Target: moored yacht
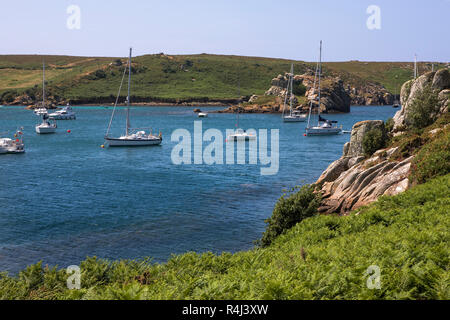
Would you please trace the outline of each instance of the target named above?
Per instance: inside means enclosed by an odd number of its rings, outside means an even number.
[[[56,122],[52,121],[50,121],[48,113],[46,108],[45,107],[46,106],[45,99],[45,62],[43,62],[43,87],[42,104],[44,107],[40,109],[45,109],[45,113],[44,111],[38,114],[42,117],[42,123],[36,125],[35,127],[36,133],[41,134],[46,134],[55,133],[57,127]]]
[[[234,133],[229,135],[228,134],[227,140],[235,141],[236,140],[243,140],[247,141],[254,140],[256,139],[256,135],[251,133],[249,133],[245,130],[241,129],[236,129]]]
[[[342,133],[342,128],[337,126],[337,121],[332,121],[325,119],[320,116],[321,89],[321,74],[322,68],[321,64],[322,64],[321,60],[322,52],[322,41],[320,41],[320,48],[319,61],[316,68],[316,73],[314,81],[314,87],[313,92],[315,89],[317,75],[318,77],[318,121],[316,126],[310,124],[312,110],[312,101],[310,102],[310,106],[308,118],[308,123],[305,130],[307,136],[316,135],[333,135]]]
[[[76,118],[75,112],[72,109],[69,103],[63,109],[56,111],[53,113],[49,114],[49,118],[53,120],[75,120]]]
[[[307,115],[306,114],[302,114],[298,111],[294,111],[293,108],[293,102],[295,95],[294,97],[293,90],[293,81],[294,73],[293,64],[291,64],[291,69],[289,75],[288,83],[285,96],[282,115],[284,123],[285,122],[305,122],[307,117]],[[289,114],[285,115],[286,104],[288,96],[289,96]]]
[[[22,136],[23,136],[22,130],[18,130],[15,134],[14,136],[15,140],[8,138],[0,138],[0,154],[11,154],[24,153],[25,151],[23,140]]]
[[[34,109],[34,113],[39,116],[42,116],[44,114],[48,114],[48,110],[45,108],[36,108],[38,109]]]
[[[46,113],[45,115],[42,115],[42,123],[36,125],[35,129],[37,134],[46,134],[55,133],[56,131],[57,125],[55,121],[51,121]]]
[[[131,66],[132,48],[130,48],[130,51],[128,63],[128,89],[126,115],[126,128],[125,135],[116,138],[114,137],[110,137],[109,134],[110,129],[115,112],[117,106],[118,98],[116,100],[107,131],[105,137],[105,141],[109,147],[132,146],[142,146],[159,145],[162,141],[162,136],[160,132],[158,136],[152,134],[152,132],[148,133],[144,130],[149,128],[130,128],[130,122],[129,118],[130,114],[130,94],[131,72]],[[125,68],[124,71],[121,85],[120,85],[118,97],[119,97],[125,74],[127,68]]]

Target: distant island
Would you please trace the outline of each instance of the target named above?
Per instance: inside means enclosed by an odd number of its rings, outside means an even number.
[[[264,96],[265,92],[274,85],[274,78],[283,77],[293,62],[296,75],[314,74],[315,62],[307,62],[268,58],[203,54],[193,55],[169,55],[160,53],[135,57],[132,66],[133,80],[132,85],[134,94],[131,98],[133,103],[147,105],[233,105],[240,101],[249,102],[252,96]],[[112,104],[115,100],[127,58],[105,57],[41,56],[37,55],[0,55],[0,105],[36,105],[42,99],[42,62],[46,64],[47,92],[49,106],[54,107],[70,103],[75,105],[98,104]],[[401,84],[413,77],[413,62],[370,62],[350,61],[324,63],[323,74],[325,78],[341,80],[342,88],[349,97],[351,105],[387,105],[392,103],[394,96],[399,94]],[[420,73],[447,67],[444,63],[424,63],[419,63]],[[126,93],[122,91],[120,102],[124,102]]]

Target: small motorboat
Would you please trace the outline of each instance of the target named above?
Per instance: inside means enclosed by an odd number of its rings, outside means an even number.
[[[0,138],[0,154],[14,154],[23,153],[25,152],[24,145],[22,137],[23,134],[21,130],[18,130],[15,134],[14,136],[15,140],[8,138]]]
[[[256,135],[249,133],[242,129],[236,129],[236,131],[232,134],[231,134],[227,137],[227,141],[247,141],[254,140],[256,139]]]
[[[48,110],[45,108],[36,108],[38,109],[34,109],[34,113],[39,116],[42,116],[44,114],[48,114]]]
[[[69,104],[67,104],[67,106],[62,109],[50,114],[49,113],[49,118],[53,120],[75,120],[76,118],[75,112],[74,112]]]
[[[208,116],[208,114],[203,112],[199,112],[201,113],[198,113],[198,117],[201,118],[209,117]]]

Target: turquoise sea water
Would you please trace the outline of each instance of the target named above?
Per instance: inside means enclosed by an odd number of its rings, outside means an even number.
[[[326,167],[341,155],[343,144],[350,139],[348,134],[325,137],[303,137],[305,123],[282,123],[280,115],[260,114],[240,115],[241,128],[280,129],[280,167],[277,175],[261,177],[259,165],[173,165],[171,159],[171,152],[176,143],[169,140],[174,129],[185,128],[193,133],[194,122],[199,120],[191,110],[195,108],[179,107],[137,107],[132,110],[132,124],[136,127],[152,126],[162,131],[164,140],[162,146],[138,148],[101,148],[112,108],[100,107],[75,107],[77,121],[58,121],[58,133],[51,135],[36,135],[34,126],[40,119],[31,112],[21,107],[0,107],[0,132],[9,131],[10,138],[17,127],[24,126],[26,153],[21,155],[0,155],[0,271],[15,272],[41,260],[46,264],[62,267],[77,264],[88,255],[111,259],[152,257],[156,261],[164,261],[173,253],[192,251],[232,252],[252,248],[252,242],[260,237],[265,227],[264,220],[269,216],[283,189],[315,181]],[[348,131],[356,121],[371,119],[386,119],[393,116],[396,110],[389,106],[381,107],[352,107],[350,114],[326,115],[329,119],[337,120]],[[208,118],[202,120],[203,129],[216,128],[225,133],[225,129],[234,129],[236,115],[210,113]],[[123,110],[119,110],[113,125],[113,133],[122,133],[125,124]],[[218,108],[201,108],[208,112]]]

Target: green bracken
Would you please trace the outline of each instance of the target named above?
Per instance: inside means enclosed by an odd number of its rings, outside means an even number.
[[[331,216],[315,216],[305,219],[275,239],[270,246],[232,254],[190,253],[174,256],[165,264],[152,264],[147,261],[122,261],[110,262],[90,257],[81,264],[81,290],[70,290],[66,288],[66,270],[51,269],[38,264],[30,267],[16,278],[0,274],[0,298],[5,299],[450,299],[449,247],[450,213],[450,174],[430,180],[394,197],[382,197],[375,203],[345,217]],[[371,265],[379,266],[381,273],[381,289],[368,289],[366,270]]]

